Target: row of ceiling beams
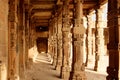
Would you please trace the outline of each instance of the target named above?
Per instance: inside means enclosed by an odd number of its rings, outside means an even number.
[[[30,5],[32,5],[31,10],[31,20],[35,20],[33,21],[38,24],[38,23],[42,26],[48,26],[49,19],[50,19],[52,15],[54,15],[55,10],[57,6],[57,5],[62,4],[61,0],[30,0]],[[84,1],[83,5],[83,9],[86,10],[88,10],[94,7],[98,4],[98,1],[106,1],[104,0],[82,0]],[[71,0],[70,5],[71,12],[70,13],[72,16],[72,9],[74,8],[73,4],[73,0]]]

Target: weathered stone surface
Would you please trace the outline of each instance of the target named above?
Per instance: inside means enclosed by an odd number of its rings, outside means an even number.
[[[8,55],[8,0],[4,0],[0,1],[0,9],[1,7],[0,14],[0,80],[7,80],[7,69],[8,65],[7,67],[8,61],[7,63]]]
[[[1,7],[0,14],[0,80],[7,80],[6,77],[9,80],[27,80],[24,78],[25,74],[24,72],[27,67],[25,67],[25,65],[32,64],[35,60],[37,53],[38,55],[36,44],[36,39],[39,37],[44,37],[48,38],[49,36],[49,51],[52,56],[54,65],[59,71],[61,67],[61,77],[67,80],[69,78],[70,70],[70,63],[69,65],[70,59],[69,61],[71,50],[70,51],[72,45],[73,47],[73,54],[72,58],[73,58],[72,70],[70,78],[72,80],[86,80],[86,78],[84,68],[83,58],[85,47],[85,29],[83,26],[83,21],[82,19],[83,15],[83,11],[88,12],[87,10],[93,11],[91,9],[96,6],[97,8],[101,6],[106,0],[93,1],[93,0],[87,2],[87,0],[57,0],[59,1],[53,0],[46,0],[48,1],[40,0],[1,0],[0,3],[0,9]],[[120,21],[119,17],[120,11],[119,6],[120,8],[119,0],[108,0],[108,16],[109,38],[109,45],[108,43],[109,57],[110,61],[109,62],[109,66],[107,69],[108,75],[107,79],[110,80],[116,79],[115,80],[119,79],[119,71],[119,61],[120,63],[119,54],[119,39],[119,29]],[[104,28],[107,22],[104,22],[104,20],[100,18],[103,17],[102,11],[101,9],[96,11],[99,13],[96,17],[97,21],[96,20],[97,24],[95,25],[91,23],[88,23],[94,30],[92,29],[88,29],[88,53],[90,58],[91,52],[91,47],[93,48],[92,52],[94,53],[96,52],[96,61],[95,70],[100,71],[104,70],[101,67],[101,66],[105,60],[104,45]],[[49,27],[49,32],[41,32],[41,34],[37,34],[35,30],[36,25],[37,26],[42,26]],[[59,19],[58,13],[59,15],[63,6],[62,18],[63,16],[62,21],[57,20]],[[94,35],[96,35],[96,51],[95,50],[95,42]],[[73,27],[72,29],[70,22],[70,18],[72,23],[73,20]],[[92,26],[96,26],[96,27],[97,32],[95,34],[95,28],[95,27]],[[92,41],[91,38],[91,34],[93,34],[92,37]],[[59,26],[64,28],[58,28]],[[73,35],[71,37],[71,31]],[[71,43],[71,40],[73,40],[73,43]],[[88,20],[88,22],[90,21],[92,20]],[[45,48],[44,46],[41,48]],[[36,79],[38,78],[34,78],[32,79]],[[99,2],[99,5],[95,5],[98,4]],[[70,38],[72,37],[73,39]]]
[[[74,4],[75,6],[74,19],[73,34],[73,57],[72,68],[70,76],[70,80],[86,80],[85,72],[84,71],[85,65],[83,63],[83,53],[84,55],[82,48],[83,50],[82,46],[83,48],[83,43],[85,31],[85,27],[84,29],[82,22],[83,12],[82,8],[83,10],[83,3],[79,0],[75,0],[77,1],[73,3],[76,3]]]
[[[118,16],[120,16],[119,12],[120,6],[120,1],[116,0],[108,0],[108,20],[109,34],[109,44],[107,45],[109,52],[109,67],[107,69],[108,77],[107,75],[107,80],[111,80],[113,79],[118,80],[120,79],[120,75],[119,75],[120,73],[119,71],[120,69],[119,63],[120,65],[119,61],[120,63],[120,55],[119,57],[120,53],[119,50],[119,46],[120,38],[119,40],[120,30],[119,31],[120,24],[119,26],[120,20],[119,21],[120,17]],[[112,2],[114,1],[117,3]]]

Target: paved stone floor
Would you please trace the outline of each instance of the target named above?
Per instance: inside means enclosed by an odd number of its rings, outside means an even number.
[[[39,53],[41,54],[38,54],[33,64],[32,63],[31,70],[30,68],[27,72],[27,79],[25,80],[62,80],[64,79],[60,79],[60,72],[59,72],[55,70],[53,69],[55,69],[53,65],[52,67],[52,64],[51,64],[49,55],[48,55],[44,53]],[[86,68],[86,72],[87,80],[106,80],[106,75],[105,74],[101,74],[91,70],[87,69]]]
[[[59,78],[60,72],[58,72],[55,70],[53,69],[55,69],[54,66],[53,67],[49,59],[51,58],[47,57],[49,56],[44,53],[40,53],[39,55],[38,53],[37,59],[36,57],[35,61],[31,67],[31,69],[27,71],[27,80],[63,80]]]
[[[106,73],[99,73],[92,70],[86,69],[85,73],[86,71],[87,80],[106,80],[106,75],[107,77]]]

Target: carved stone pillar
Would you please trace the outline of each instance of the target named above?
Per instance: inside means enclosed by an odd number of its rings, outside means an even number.
[[[67,0],[64,0],[63,2],[63,6],[62,21],[63,26],[62,31],[62,33],[63,37],[62,35],[63,39],[63,60],[61,70],[61,78],[65,79],[66,80],[69,78],[70,72],[69,62],[70,52],[70,47],[71,49],[70,43],[70,39],[71,41],[70,36],[71,38],[70,33],[70,28],[71,30],[70,26],[70,22],[69,11],[69,2],[71,1]]]
[[[58,36],[58,41],[57,44],[58,46],[57,53],[58,51],[57,55],[58,53],[57,57],[57,61],[56,70],[60,70],[59,71],[61,70],[62,62],[62,14],[60,12],[60,15],[58,17],[58,30],[57,35],[58,33],[57,38]]]
[[[83,43],[85,31],[85,27],[84,29],[82,20],[83,14],[83,5],[82,0],[75,0],[74,3],[74,8],[75,9],[74,12],[75,10],[74,15],[73,19],[74,17],[73,30],[73,55],[72,70],[70,76],[70,80],[86,80],[85,71],[85,65],[83,63],[83,53],[84,55],[83,50]]]
[[[92,41],[92,29],[93,25],[91,24],[93,24],[92,19],[92,13],[89,13],[87,16],[88,25],[86,26],[88,26],[87,29],[87,51],[86,62],[86,66],[89,67],[90,67],[95,64],[93,64],[93,60],[94,56],[93,58],[92,47],[93,47],[92,44],[93,44]]]
[[[53,39],[53,50],[54,54],[53,59],[53,65],[56,66],[57,60],[57,42],[56,38],[57,40],[56,34],[54,34]]]
[[[103,13],[103,9],[101,8],[100,8],[96,10],[96,35],[95,33],[96,37],[96,49],[95,62],[94,70],[97,71],[104,71],[103,67],[104,69],[104,64],[103,61],[104,63],[105,54],[104,45],[105,47],[104,42],[104,31],[103,22],[104,22],[102,17]]]
[[[8,51],[9,49],[8,54],[8,80],[16,80],[18,75],[16,65],[16,60],[17,62],[16,58],[17,52],[17,47],[18,49],[16,42],[17,44],[17,24],[18,24],[17,20],[18,22],[17,17],[17,0],[9,0],[9,11],[8,22],[9,26],[8,24],[9,28],[8,27],[9,31],[8,33],[10,34],[8,34],[9,38],[9,43],[8,41],[9,45],[9,47]]]
[[[54,55],[53,48],[53,21],[51,20],[49,20],[49,41],[48,39],[49,43],[48,41],[48,48],[49,46],[48,50],[49,48],[48,52],[51,56],[52,59],[53,57],[53,53]]]
[[[30,48],[32,48],[36,45],[34,44],[35,32],[35,25],[34,20],[31,20],[30,23],[30,36],[31,40],[30,38],[31,42],[30,44],[31,44]]]
[[[108,0],[108,21],[109,35],[109,44],[107,45],[109,52],[109,65],[107,69],[108,77],[107,75],[107,80],[120,80],[120,0]]]
[[[54,31],[53,37],[54,43],[54,52],[53,61],[53,65],[56,66],[57,62],[57,18],[55,16],[53,20],[54,21],[53,25],[54,23],[53,27]]]
[[[52,57],[54,60],[54,43],[53,36],[51,36],[51,47]]]
[[[51,37],[49,37],[48,40],[48,52],[51,56],[52,54],[52,49],[51,51],[52,46],[51,41]]]
[[[30,23],[29,27],[30,25],[29,30],[30,33],[29,34],[30,38],[29,43],[29,48],[30,48],[34,47],[32,45],[32,22],[30,18]]]
[[[27,69],[28,67],[28,56],[29,44],[29,37],[30,39],[29,34],[29,13],[28,9],[26,9],[25,16],[25,64]]]
[[[18,49],[19,59],[18,57],[19,61],[19,76],[21,80],[24,79],[25,75],[24,71],[25,73],[25,11],[24,7],[23,0],[21,0],[19,3],[19,10],[18,17],[19,15],[18,22],[19,20],[18,25],[18,30],[17,28],[18,37],[18,41],[17,46],[18,44]]]

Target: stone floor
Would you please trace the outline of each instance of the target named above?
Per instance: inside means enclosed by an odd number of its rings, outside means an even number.
[[[50,56],[44,53],[39,53],[41,54],[38,54],[34,62],[31,67],[31,69],[30,69],[26,72],[27,76],[26,78],[28,78],[25,80],[62,80],[64,79],[60,79],[59,74],[60,76],[60,72],[56,71],[54,67],[54,65],[53,67],[50,61]],[[105,74],[101,74],[91,70],[87,69],[86,68],[86,72],[87,80],[106,80],[106,75]]]
[[[86,71],[87,80],[106,80],[106,75],[107,77],[106,73],[102,73],[96,72],[92,70],[86,69],[85,73]]]
[[[37,58],[36,58],[34,63],[32,65],[31,69],[27,71],[27,80],[63,80],[59,78],[60,72],[58,72],[55,70],[53,69],[55,69],[53,65],[52,67],[52,65],[49,59],[50,59],[49,56],[44,53],[39,53],[41,54],[38,54]]]

